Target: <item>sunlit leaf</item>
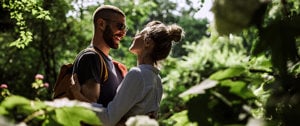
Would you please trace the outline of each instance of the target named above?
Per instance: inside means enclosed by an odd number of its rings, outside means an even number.
[[[221,81],[220,84],[220,85],[225,86],[231,87],[230,88],[229,92],[237,95],[241,97],[246,99],[247,98],[254,97],[254,94],[250,91],[252,90],[247,89],[247,87],[245,86],[247,86],[245,82],[241,81],[223,80],[225,81]]]
[[[188,126],[186,125],[191,126],[197,126],[197,123],[189,121],[188,115],[188,111],[186,110],[179,112],[170,117],[169,120],[175,121],[175,123],[171,126]]]
[[[57,121],[62,124],[68,126],[66,125],[75,126],[81,126],[80,123],[80,122],[84,122],[88,124],[95,125],[99,125],[101,124],[99,119],[94,112],[90,110],[83,107],[63,107],[55,110],[56,116]]]
[[[210,79],[215,80],[221,80],[225,79],[239,76],[245,72],[245,68],[243,67],[232,67],[225,70],[222,70],[215,73],[210,76]]]
[[[205,93],[205,90],[208,89],[212,88],[216,86],[218,82],[217,81],[206,79],[208,80],[205,80],[199,84],[192,87],[179,95],[181,97],[187,96],[188,95],[192,95],[201,94]]]
[[[4,115],[9,114],[9,110],[8,112],[4,107],[0,106],[0,115]]]
[[[30,101],[27,99],[23,97],[14,95],[12,96],[10,96],[4,99],[5,100],[1,103],[1,107],[2,106],[6,108],[11,109],[16,106],[21,105],[30,105]]]

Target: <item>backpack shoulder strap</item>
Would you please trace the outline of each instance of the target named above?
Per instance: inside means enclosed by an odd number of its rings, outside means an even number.
[[[104,79],[102,79],[102,85],[104,81],[105,82],[108,78],[108,72],[107,67],[105,61],[100,53],[93,48],[87,48],[84,50],[88,51],[92,51],[96,53],[97,54],[98,54],[100,61],[100,62],[99,66],[101,70],[100,73],[100,77]]]

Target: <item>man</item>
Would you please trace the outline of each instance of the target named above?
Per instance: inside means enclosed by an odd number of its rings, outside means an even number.
[[[81,94],[91,102],[96,102],[101,104],[105,106],[112,100],[116,92],[116,90],[123,78],[122,70],[120,70],[118,66],[123,66],[122,64],[116,65],[113,61],[109,54],[111,48],[116,49],[118,48],[121,40],[126,34],[126,17],[124,13],[118,8],[114,6],[108,5],[103,5],[96,9],[93,15],[94,30],[94,34],[92,39],[91,44],[88,48],[92,48],[97,51],[85,51],[78,55],[77,61],[75,61],[75,73],[77,73],[78,80],[81,86]],[[105,62],[108,74],[107,78],[104,82],[104,77],[100,77],[100,72],[103,71],[100,66],[101,61],[98,54],[101,55]]]

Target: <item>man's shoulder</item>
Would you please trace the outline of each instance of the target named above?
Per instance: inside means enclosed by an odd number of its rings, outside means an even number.
[[[78,54],[78,58],[79,60],[86,59],[92,59],[90,58],[94,59],[97,58],[98,59],[99,58],[97,53],[92,51],[83,51],[82,53]]]
[[[81,66],[87,67],[87,64],[98,64],[100,61],[98,54],[95,52],[87,51],[89,52],[82,52],[78,54],[75,60],[75,64],[78,64],[75,66],[80,67],[80,66],[83,67]]]
[[[91,50],[85,49],[84,51],[83,49],[81,55],[97,55],[97,52]],[[80,54],[79,53],[79,55],[80,55]]]

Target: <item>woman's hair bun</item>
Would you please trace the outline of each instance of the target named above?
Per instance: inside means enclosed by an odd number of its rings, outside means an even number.
[[[169,36],[171,37],[169,37],[172,41],[177,42],[181,40],[182,38],[183,36],[184,38],[184,33],[183,29],[179,26],[175,24],[171,24],[173,25],[169,25],[168,28]]]

